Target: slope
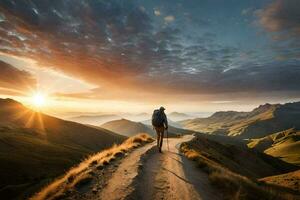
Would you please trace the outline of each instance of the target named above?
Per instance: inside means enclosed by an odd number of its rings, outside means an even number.
[[[1,167],[0,172],[0,196],[7,199],[15,198],[16,197],[21,198],[21,193],[26,196],[31,194],[47,182],[54,178],[89,154],[110,146],[114,143],[121,143],[125,138],[110,131],[103,129],[102,130],[89,127],[73,122],[66,121],[33,111],[25,107],[21,104],[11,99],[0,99],[0,163]]]
[[[223,196],[223,199],[298,199],[300,194],[299,190],[295,191],[285,186],[289,184],[294,184],[295,180],[285,180],[286,185],[280,184],[276,186],[269,184],[272,181],[263,181],[265,177],[272,177],[279,176],[286,173],[291,173],[296,170],[299,170],[299,167],[285,162],[281,160],[249,148],[245,145],[234,145],[235,141],[230,142],[230,136],[224,143],[220,140],[216,141],[214,137],[211,137],[204,134],[197,134],[195,138],[189,142],[183,143],[180,147],[185,156],[196,162],[200,170],[207,173],[211,184],[218,189]]]
[[[289,188],[296,191],[300,191],[300,170],[298,170],[296,171],[287,173],[273,176],[266,177],[259,180],[270,184],[281,186],[283,186]]]
[[[300,131],[298,131],[293,128],[287,130],[272,134],[268,136],[262,138],[256,139],[251,139],[248,144],[248,147],[253,148],[259,151],[263,152],[272,156],[280,158],[285,161],[291,163],[298,165],[300,165]]]

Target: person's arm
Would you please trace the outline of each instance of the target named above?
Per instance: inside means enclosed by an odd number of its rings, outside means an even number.
[[[166,114],[164,114],[164,120],[165,128],[168,129],[168,122]]]

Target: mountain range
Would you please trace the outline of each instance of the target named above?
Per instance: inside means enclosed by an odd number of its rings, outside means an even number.
[[[232,136],[238,136],[242,138],[260,138],[276,132],[282,131],[287,129],[292,128],[300,129],[300,102],[294,102],[296,103],[278,104],[268,104],[262,105],[249,112],[224,111],[215,113],[211,116],[206,118],[199,118],[187,120],[180,121],[179,124],[184,128],[210,134],[218,134]]]

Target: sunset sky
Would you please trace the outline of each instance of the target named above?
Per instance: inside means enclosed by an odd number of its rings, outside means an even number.
[[[52,112],[131,112],[149,112],[155,107],[163,105],[170,111],[191,112],[211,112],[219,110],[248,110],[262,103],[280,103],[300,100],[300,0],[294,0],[109,0],[66,0],[62,1],[50,0],[0,0],[0,98],[10,97],[31,106],[33,97],[38,93],[45,97],[45,111]]]

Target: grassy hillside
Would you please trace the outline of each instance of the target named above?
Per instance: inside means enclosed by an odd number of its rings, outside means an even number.
[[[283,185],[274,186],[266,183],[266,181],[260,181],[265,177],[283,174],[294,171],[299,169],[299,167],[285,162],[281,160],[248,148],[244,144],[234,145],[236,141],[230,141],[229,137],[224,143],[213,140],[206,136],[198,133],[195,138],[191,142],[183,143],[180,147],[185,156],[192,160],[196,161],[199,169],[207,173],[210,181],[213,186],[219,189],[222,194],[224,199],[295,199],[299,198],[300,191],[291,190]]]
[[[201,134],[197,134],[197,136],[191,141],[185,144],[188,148],[193,149],[198,152],[202,155],[219,164],[231,170],[232,171],[250,178],[262,178],[262,177],[285,173],[297,169],[297,167],[291,164],[289,164],[277,158],[256,151],[251,149],[247,148],[247,146],[235,145],[233,141],[233,143],[217,141],[206,136]]]
[[[26,108],[22,104],[10,99],[0,99],[0,194],[1,198],[9,199],[17,197],[21,198],[34,192],[46,183],[59,175],[89,154],[108,147],[115,143],[120,143],[126,138],[105,129],[97,129],[73,122],[66,121],[36,112]]]
[[[130,152],[134,149],[138,147],[154,141],[155,140],[148,135],[144,134],[140,134],[129,138],[120,145],[115,145],[109,148],[92,155],[65,173],[65,174],[49,184],[31,198],[33,200],[56,199],[73,199],[67,197],[74,195],[76,193],[80,193],[80,189],[86,185],[88,185],[92,182],[99,182],[98,178],[102,179],[104,174],[103,170],[105,170],[111,163],[115,161],[123,158]]]
[[[146,133],[152,136],[156,136],[156,134],[155,130],[153,130],[152,126],[146,125],[140,122],[136,122],[124,119],[120,119],[122,120],[115,120],[110,122],[104,123],[101,127],[112,131],[125,136],[132,136],[141,133]],[[195,132],[170,126],[169,127],[169,136],[172,137],[184,134],[191,134]]]
[[[295,164],[300,166],[300,131],[296,131],[294,128],[272,134],[268,136],[262,138],[256,139],[251,139],[248,144],[248,147],[253,148],[254,148],[259,151],[263,152],[269,155],[280,158],[285,161],[291,163]]]
[[[238,112],[232,111],[222,112],[218,112],[207,118],[198,118],[190,120],[186,120],[179,122],[184,128],[201,132],[212,134],[217,134],[233,136],[238,136],[244,138],[258,138],[263,137],[271,133],[285,130],[292,127],[300,128],[300,102],[295,102],[297,103],[277,104],[272,105],[268,104],[262,105],[250,112]]]
[[[296,191],[300,191],[300,170],[298,170],[296,171],[287,173],[273,176],[267,177],[260,179],[260,181],[275,185],[283,186],[291,189]]]

